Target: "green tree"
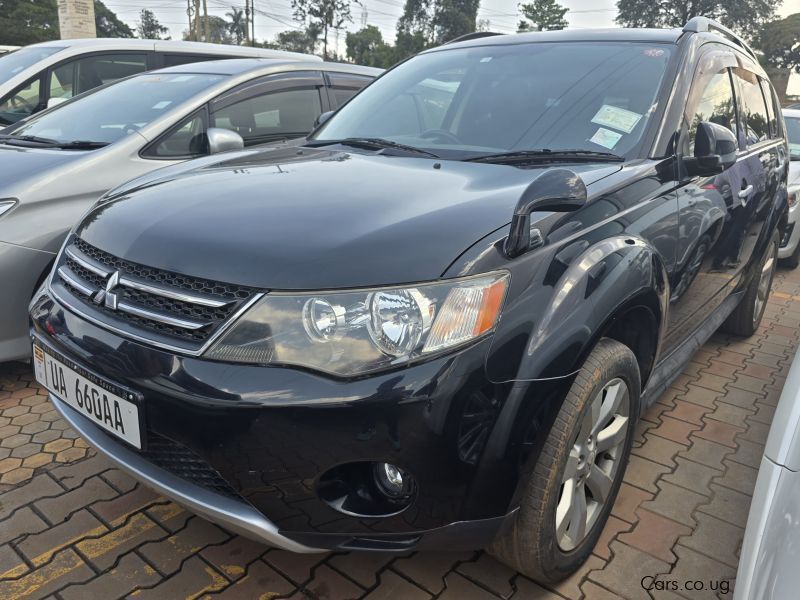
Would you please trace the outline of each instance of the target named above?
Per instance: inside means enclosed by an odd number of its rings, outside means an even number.
[[[59,39],[60,37],[57,5],[56,0],[0,0],[0,44],[23,45]],[[117,18],[100,0],[95,0],[96,27],[98,37],[134,37],[131,29]]]
[[[290,30],[278,33],[272,46],[277,49],[308,54],[313,54],[317,43],[318,33],[313,29],[308,29],[304,30]]]
[[[350,0],[292,0],[291,5],[294,12],[294,20],[305,24],[308,29],[313,27],[315,31],[319,31],[323,47],[323,58],[327,60],[329,56],[328,49],[328,35],[330,29],[339,29],[352,20],[350,8]]]
[[[137,24],[137,29],[138,37],[144,39],[153,39],[157,40],[164,39],[168,39],[168,36],[164,37],[169,31],[168,27],[161,25],[153,12],[148,9],[141,9],[140,18]]]
[[[758,33],[753,40],[753,44],[762,54],[761,59],[762,65],[768,73],[773,84],[781,99],[785,100],[789,77],[792,71],[800,74],[800,12],[782,19],[776,20],[766,24]]]
[[[355,33],[348,32],[346,38],[346,55],[353,63],[368,66],[387,68],[394,63],[394,49],[384,42],[380,30],[373,25],[369,25]]]
[[[529,31],[533,30],[537,31],[558,30],[564,29],[568,26],[568,22],[565,17],[568,9],[560,4],[555,0],[532,0],[532,2],[525,4],[520,4],[519,7],[524,19],[520,21],[519,28],[520,31]]]
[[[435,42],[440,45],[456,38],[469,33],[475,32],[477,28],[477,14],[479,6],[479,0],[436,0],[433,16],[433,26],[435,34]]]
[[[681,27],[691,18],[697,16],[706,16],[717,20],[749,38],[773,17],[782,0],[617,0],[618,14],[616,18],[617,23],[626,27]]]
[[[434,37],[432,13],[433,9],[433,0],[405,0],[403,13],[397,23],[395,46],[397,57],[400,60],[419,52],[434,44]]]
[[[243,41],[247,38],[247,30],[248,24],[243,10],[235,7],[231,7],[231,10],[224,16],[228,17],[229,21],[228,29],[234,40],[237,45],[241,45]]]

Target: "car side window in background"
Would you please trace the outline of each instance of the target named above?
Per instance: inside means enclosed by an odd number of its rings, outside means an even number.
[[[312,88],[281,90],[249,98],[217,110],[212,117],[212,126],[236,131],[244,140],[246,146],[288,137],[299,137],[311,131],[316,118],[321,112],[321,102],[318,88]]]
[[[147,69],[146,55],[133,55],[121,54],[119,55],[98,55],[81,59],[76,62],[77,73],[75,80],[77,88],[74,92],[74,96],[104,84],[148,70]]]
[[[327,76],[330,81],[330,94],[333,104],[331,109],[337,108],[343,105],[359,91],[373,80],[371,77],[362,76],[350,74],[332,73],[328,73]]]
[[[41,78],[38,78],[17,88],[0,100],[0,125],[9,125],[17,122],[29,116],[41,108]]]
[[[770,134],[769,127],[769,118],[762,90],[757,76],[753,73],[741,68],[735,68],[733,71],[738,82],[741,97],[740,112],[745,129],[745,137],[749,146],[769,139]]]
[[[700,122],[710,122],[721,125],[729,129],[736,135],[737,130],[735,105],[733,91],[728,69],[722,69],[709,78],[701,79],[698,88],[693,90],[687,105],[687,112],[685,116],[688,124],[688,147],[685,152],[691,156],[694,151],[695,138],[697,129]]]
[[[163,56],[163,66],[166,67],[188,64],[210,60],[219,60],[233,57],[225,56],[194,55],[182,54],[177,54],[165,53]]]
[[[48,87],[50,99],[68,99],[72,97],[74,92],[74,81],[76,62],[72,61],[61,65],[52,70],[50,74]]]
[[[207,126],[206,111],[203,110],[190,116],[180,123],[164,136],[154,145],[145,152],[146,156],[165,159],[172,158],[178,159],[182,158],[203,156],[208,154]]]

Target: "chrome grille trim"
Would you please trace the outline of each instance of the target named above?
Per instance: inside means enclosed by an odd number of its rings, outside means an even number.
[[[85,285],[77,279],[70,269],[66,266],[62,266],[58,268],[58,275],[71,286],[87,296],[91,296],[96,290]]]
[[[119,279],[119,285],[180,301],[213,308],[218,308],[228,306],[231,302],[212,299],[200,296],[179,292],[158,286],[154,286],[144,282],[124,276]]]
[[[264,292],[251,287],[205,279],[135,263],[108,253],[73,235],[66,242],[49,282],[49,288],[54,297],[67,309],[93,323],[111,331],[157,347],[193,356],[202,354],[248,309],[263,296]]]
[[[96,274],[103,277],[107,277],[113,271],[107,270],[88,257],[84,255],[78,250],[72,247],[67,247],[66,254],[84,268],[95,273]]]
[[[117,305],[117,309],[140,317],[173,326],[191,330],[197,330],[206,326],[207,324],[199,322],[171,317],[163,314],[152,311],[142,309],[121,300]]]

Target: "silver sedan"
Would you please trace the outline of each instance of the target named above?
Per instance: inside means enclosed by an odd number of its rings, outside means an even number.
[[[309,132],[320,113],[335,109],[380,73],[378,69],[312,61],[265,59],[237,59],[184,65],[142,74],[93,90],[0,132],[0,348],[0,362],[29,356],[27,305],[38,284],[42,281],[71,225],[108,189],[165,166],[226,150],[298,137]]]

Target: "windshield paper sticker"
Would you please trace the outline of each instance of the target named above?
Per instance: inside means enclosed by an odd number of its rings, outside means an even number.
[[[610,105],[604,104],[591,120],[591,122],[616,129],[630,134],[643,115],[631,111]]]
[[[600,127],[590,139],[589,141],[609,149],[613,149],[616,144],[618,143],[622,136],[622,134]]]

